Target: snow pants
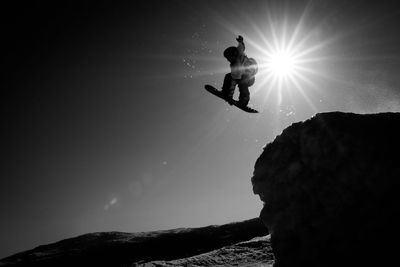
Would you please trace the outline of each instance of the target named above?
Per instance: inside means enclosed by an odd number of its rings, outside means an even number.
[[[233,79],[231,75],[231,73],[229,73],[225,75],[225,76],[222,88],[222,92],[228,97],[232,99],[236,85],[238,85],[239,89],[239,104],[245,106],[249,103],[250,99],[250,96],[249,87],[254,84],[255,80],[254,76],[252,77],[246,76],[248,75],[243,75],[241,79]]]

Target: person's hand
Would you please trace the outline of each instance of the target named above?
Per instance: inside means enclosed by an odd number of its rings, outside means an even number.
[[[236,39],[238,42],[243,42],[243,38],[240,34]]]

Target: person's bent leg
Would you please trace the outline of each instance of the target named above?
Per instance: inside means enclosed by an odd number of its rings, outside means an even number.
[[[239,83],[239,91],[240,93],[239,98],[239,102],[238,104],[243,106],[247,106],[250,100],[250,96],[249,87],[244,83]]]
[[[236,83],[235,82],[232,78],[231,73],[227,73],[229,74],[226,74],[224,80],[222,88],[222,93],[228,98],[232,98],[233,96]]]

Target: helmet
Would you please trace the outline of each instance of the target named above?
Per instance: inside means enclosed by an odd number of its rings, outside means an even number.
[[[238,51],[237,47],[232,47],[234,46],[230,47],[229,47],[225,49],[223,55],[224,53],[224,57],[229,61],[233,61],[232,60],[236,59],[236,58],[238,55]]]

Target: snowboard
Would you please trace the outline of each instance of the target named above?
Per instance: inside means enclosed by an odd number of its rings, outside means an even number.
[[[210,85],[205,85],[205,89],[212,94],[224,100],[229,103],[229,100],[229,99],[224,96],[221,91]],[[258,113],[258,111],[250,107],[246,106],[239,105],[238,101],[236,100],[230,100],[231,101],[230,105],[231,104],[244,111],[250,113]]]

